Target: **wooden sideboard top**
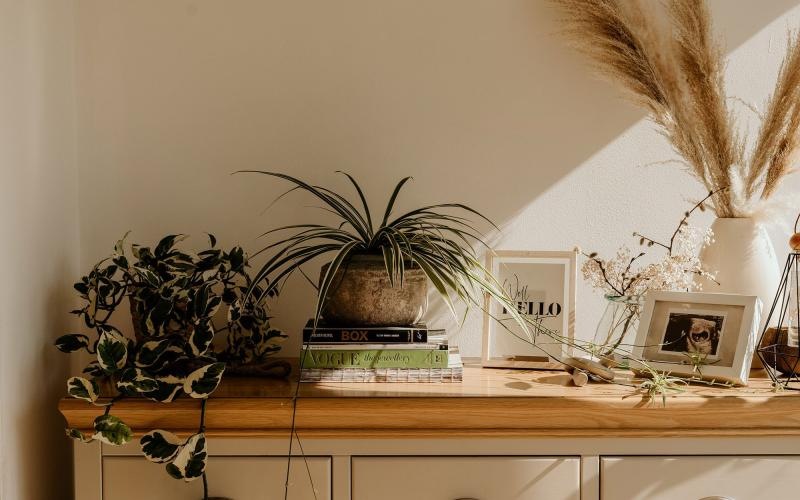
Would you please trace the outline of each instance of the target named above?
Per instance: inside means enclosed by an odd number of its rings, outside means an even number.
[[[584,387],[571,386],[569,376],[565,372],[481,368],[467,365],[461,384],[326,383],[300,384],[295,426],[300,435],[319,437],[435,437],[462,436],[485,437],[520,436],[743,436],[800,435],[800,392],[790,391],[774,392],[767,378],[751,378],[749,387],[728,388],[693,385],[667,397],[666,406],[660,399],[650,400],[632,383],[628,385],[591,383]],[[232,437],[261,436],[286,436],[291,425],[293,395],[297,384],[286,380],[228,377],[207,402],[206,426],[208,434]],[[112,412],[138,432],[161,428],[181,433],[197,431],[200,401],[183,397],[167,405],[140,399],[124,399],[116,403]],[[71,428],[91,429],[93,420],[103,409],[79,400],[65,397],[58,406]]]

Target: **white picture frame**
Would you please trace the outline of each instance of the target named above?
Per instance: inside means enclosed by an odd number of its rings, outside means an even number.
[[[509,288],[509,295],[518,302],[521,312],[542,316],[543,325],[572,341],[575,334],[576,283],[577,279],[577,251],[527,251],[497,250],[487,255],[486,267],[505,288]],[[518,335],[525,336],[520,327],[515,324],[508,313],[503,313],[501,304],[486,295],[482,345],[482,366],[504,368],[565,369],[560,361],[571,354],[571,349],[568,345],[541,334],[535,340],[537,347],[517,338],[494,318],[504,319],[505,325]]]
[[[634,359],[641,359],[657,370],[683,376],[693,376],[708,380],[727,382],[746,386],[759,332],[761,303],[757,296],[713,293],[654,291],[646,295],[644,308],[632,353]],[[691,356],[702,355],[704,363],[697,366]],[[635,360],[630,368],[639,373],[645,373],[636,367]]]

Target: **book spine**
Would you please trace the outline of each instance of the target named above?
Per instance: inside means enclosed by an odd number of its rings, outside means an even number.
[[[463,381],[463,369],[457,368],[404,369],[402,368],[366,369],[350,368],[348,369],[312,369],[304,370],[301,376],[300,382],[331,382],[354,383],[370,383],[374,382],[395,383],[455,383]]]
[[[448,368],[448,351],[436,349],[421,349],[405,350],[397,349],[375,350],[323,350],[305,349],[302,354],[303,368]]]
[[[399,343],[377,344],[368,343],[364,344],[355,344],[357,343],[347,344],[319,343],[320,344],[309,343],[307,347],[310,350],[344,350],[351,351],[358,350],[365,351],[369,350],[373,351],[384,350],[441,350],[448,351],[450,346],[446,343],[435,344],[411,343],[397,344]]]
[[[346,329],[339,329],[319,328],[315,330],[304,327],[303,334],[303,343],[377,343],[381,344],[396,343],[426,343],[428,340],[428,332],[425,330],[411,329],[403,330],[355,329],[350,330]]]

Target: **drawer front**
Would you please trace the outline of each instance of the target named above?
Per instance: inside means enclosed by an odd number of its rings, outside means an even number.
[[[601,468],[602,500],[695,500],[720,497],[733,500],[762,500],[768,498],[797,498],[797,479],[800,475],[800,457],[751,457],[687,456],[683,457],[613,457],[603,458]]]
[[[108,456],[103,459],[103,500],[197,500],[202,498],[202,483],[200,479],[188,483],[168,477],[163,465],[150,463],[141,457]],[[266,498],[284,498],[286,459],[278,457],[212,457],[208,461],[207,473],[211,496],[228,497],[235,500],[262,500]],[[313,478],[318,500],[331,500],[331,460],[326,457],[308,457],[308,464]],[[292,460],[290,475],[289,500],[314,500],[314,496],[302,457]]]
[[[352,462],[352,500],[445,500],[466,499],[489,500],[578,500],[580,487],[580,459],[576,457],[553,458],[501,457],[353,457]]]

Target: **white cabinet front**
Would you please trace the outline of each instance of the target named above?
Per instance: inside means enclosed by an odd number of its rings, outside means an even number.
[[[352,500],[453,500],[462,499],[487,500],[580,500],[580,457],[535,458],[521,457],[353,457],[352,462]]]
[[[103,500],[197,500],[202,498],[202,483],[199,479],[189,483],[169,477],[161,465],[150,463],[141,457],[108,456],[103,458]],[[283,498],[287,460],[283,457],[225,457],[211,456],[208,463],[207,473],[211,496],[223,497],[235,500],[257,500]],[[289,479],[289,500],[331,500],[331,460],[327,457],[309,457],[307,470],[302,458],[293,459]],[[317,494],[312,489],[308,471],[310,471]]]
[[[800,475],[800,457],[758,457],[681,456],[677,457],[607,457],[602,459],[601,474],[602,500],[699,500],[703,499],[756,500],[787,498],[798,498],[800,491],[796,483]]]

